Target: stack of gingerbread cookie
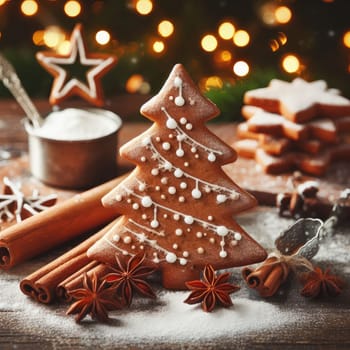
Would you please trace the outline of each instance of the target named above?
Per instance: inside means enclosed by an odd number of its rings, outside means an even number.
[[[340,95],[339,91],[334,89],[328,89],[326,82],[322,81],[307,82],[299,77],[290,82],[273,79],[267,87],[246,92],[244,99],[245,106],[241,110],[246,121],[238,125],[237,131],[239,139],[233,146],[240,156],[255,159],[265,172],[278,174],[292,170],[298,169],[306,173],[318,176],[324,174],[332,162],[340,159],[345,160],[350,160],[350,100]]]

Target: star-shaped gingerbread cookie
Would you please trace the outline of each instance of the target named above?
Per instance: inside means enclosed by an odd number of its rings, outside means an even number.
[[[338,117],[350,115],[350,100],[340,95],[338,90],[332,89],[328,89],[326,82],[322,80],[307,82],[300,78],[295,78],[292,82],[288,82],[276,79],[271,80],[270,85],[266,87],[248,91],[245,93],[244,100],[245,104],[252,105],[260,107],[269,112],[274,113],[279,113],[293,122],[302,123],[311,119],[322,116],[329,117]]]
[[[49,100],[52,105],[58,104],[67,98],[73,95],[78,95],[87,101],[97,106],[102,106],[104,102],[101,81],[102,76],[114,66],[117,60],[115,56],[107,54],[87,53],[87,49],[84,42],[82,32],[82,24],[77,24],[72,33],[70,39],[70,51],[68,55],[63,55],[51,52],[38,52],[36,56],[39,62],[50,74],[54,76],[54,80]],[[81,81],[75,77],[69,77],[67,69],[69,65],[78,64],[88,67],[85,77],[87,82]]]

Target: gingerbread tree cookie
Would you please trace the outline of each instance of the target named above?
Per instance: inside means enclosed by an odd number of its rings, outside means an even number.
[[[202,95],[181,64],[177,64],[173,69],[163,87],[158,94],[142,106],[140,113],[155,122],[148,130],[123,146],[120,151],[123,157],[136,164],[135,170],[119,185],[102,199],[105,207],[114,207],[123,215],[116,225],[98,242],[87,252],[90,257],[103,262],[113,264],[116,254],[121,258],[144,252],[148,263],[158,265],[162,273],[162,283],[165,288],[180,289],[185,287],[184,282],[199,277],[199,271],[207,264],[211,264],[216,269],[245,265],[262,261],[266,255],[264,249],[249,236],[233,219],[233,215],[255,205],[255,199],[235,184],[222,169],[222,165],[235,161],[236,157],[235,151],[207,129],[204,122],[217,116],[219,112],[216,106]]]

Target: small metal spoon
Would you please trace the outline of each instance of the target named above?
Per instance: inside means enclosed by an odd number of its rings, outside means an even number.
[[[43,122],[43,119],[37,109],[32,102],[26,91],[25,91],[17,74],[14,68],[10,62],[0,53],[0,78],[4,84],[11,92],[24,111],[35,129],[41,126]]]

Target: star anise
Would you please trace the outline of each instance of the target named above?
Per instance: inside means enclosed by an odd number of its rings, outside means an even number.
[[[142,295],[151,298],[155,298],[156,296],[150,285],[145,280],[145,278],[153,273],[156,269],[150,266],[144,265],[145,255],[141,254],[138,254],[131,257],[124,266],[116,254],[116,266],[110,266],[111,272],[104,277],[104,280],[112,284],[116,289],[118,293],[127,306],[130,306],[133,298],[134,291],[138,292]]]
[[[88,315],[90,315],[92,319],[96,319],[102,322],[107,322],[109,319],[107,311],[119,309],[123,306],[116,297],[115,292],[115,287],[107,285],[106,281],[99,281],[96,274],[92,274],[91,278],[85,273],[83,277],[83,287],[70,291],[69,293],[75,301],[69,308],[66,313],[67,315],[72,314],[77,314],[76,321],[78,323]]]
[[[315,267],[314,270],[303,275],[302,274],[301,280],[303,287],[301,294],[306,297],[314,298],[321,295],[326,296],[335,296],[341,293],[345,285],[345,283],[342,279],[335,275],[331,274],[329,267],[324,272],[320,267]]]
[[[213,267],[209,264],[207,264],[204,269],[203,274],[203,280],[197,280],[186,282],[187,289],[193,290],[188,297],[184,302],[189,304],[193,304],[200,303],[204,311],[209,312],[213,310],[216,305],[221,305],[225,307],[229,307],[233,304],[231,299],[230,294],[237,291],[241,288],[235,285],[228,282],[230,275],[229,273],[224,273],[217,276],[215,272]]]

